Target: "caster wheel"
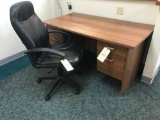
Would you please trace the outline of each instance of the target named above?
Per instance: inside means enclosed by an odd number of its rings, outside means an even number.
[[[50,100],[50,95],[46,95],[45,99],[46,101]]]
[[[37,83],[41,83],[43,81],[39,78],[37,81]]]
[[[75,91],[76,96],[77,95],[80,94],[80,90],[79,89]]]

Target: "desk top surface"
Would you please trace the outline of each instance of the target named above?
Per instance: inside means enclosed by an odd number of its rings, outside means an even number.
[[[131,22],[113,19],[101,17],[94,16],[76,13],[72,13],[60,17],[54,18],[43,22],[46,24],[46,25],[59,28],[70,32],[85,36],[96,39],[97,40],[112,43],[119,45],[124,46],[128,48],[133,48],[140,44],[141,43],[152,33],[154,29],[154,25],[144,24]]]

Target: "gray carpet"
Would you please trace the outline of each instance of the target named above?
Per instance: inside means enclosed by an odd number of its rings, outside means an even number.
[[[135,80],[123,97],[119,95],[120,90],[121,82],[102,73],[96,71],[96,66],[91,64],[92,63],[88,63],[84,66],[86,67],[82,76],[75,75],[70,77],[70,80],[75,80],[82,88],[82,92],[78,95],[74,95],[74,90],[65,84],[61,86],[54,92],[52,97],[50,101],[46,102],[44,99],[46,92],[50,89],[51,85],[55,81],[44,81],[40,84],[36,83],[37,76],[41,76],[49,71],[48,69],[38,70],[31,67],[31,66],[5,79],[0,81],[0,119],[3,120],[159,120],[160,118],[160,71],[158,74],[152,84],[150,85],[140,82],[140,80]],[[55,70],[52,74],[56,74]]]

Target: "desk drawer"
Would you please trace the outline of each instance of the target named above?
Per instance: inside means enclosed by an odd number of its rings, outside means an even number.
[[[121,80],[123,79],[123,75],[125,64],[125,60],[127,60],[123,57],[121,57],[119,56],[114,54],[110,54],[107,58],[103,63],[98,60],[97,61],[97,70],[102,72],[113,77],[118,79]],[[99,55],[100,51],[96,54]]]
[[[119,46],[104,42],[98,41],[97,42],[97,51],[101,51],[104,47],[109,47],[111,51],[112,54],[115,54],[119,56],[124,57],[126,58],[127,54],[127,48],[126,48]]]

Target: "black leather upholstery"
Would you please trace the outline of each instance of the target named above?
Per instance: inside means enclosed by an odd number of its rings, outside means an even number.
[[[74,66],[78,65],[82,59],[83,55],[83,50],[82,46],[76,43],[55,43],[53,46],[49,45],[49,34],[48,30],[41,20],[39,18],[34,11],[34,9],[32,3],[28,1],[27,1],[16,3],[10,7],[10,19],[12,26],[24,45],[25,45],[27,49],[25,52],[28,55],[30,60],[32,64],[35,68],[51,68],[58,67],[58,78],[59,78],[54,86],[48,95],[49,97],[55,87],[61,82],[66,80],[62,80],[65,75],[63,74],[64,68],[62,68],[60,64],[60,60],[65,58],[66,59]],[[63,31],[58,30],[54,31],[57,32],[68,34]],[[78,91],[80,89],[76,87],[75,87]],[[70,72],[73,73],[73,72],[74,71]],[[72,86],[74,86],[73,83]]]
[[[28,1],[24,1],[26,2],[21,2],[17,3],[12,6],[11,5],[10,12],[10,17],[11,23],[18,36],[19,36],[23,43],[26,47],[28,49],[40,47],[47,47],[48,45],[48,40],[49,38],[48,31],[47,29],[39,18],[34,11],[34,9],[32,3]]]
[[[66,43],[57,43],[50,47],[54,49],[55,49],[64,53],[65,53],[65,58],[73,65],[79,62],[82,58],[83,54],[83,50],[82,46],[78,45],[80,44]],[[38,64],[47,65],[49,65],[54,64],[54,65],[59,63],[59,62],[62,58],[60,56],[54,55],[51,53],[44,53],[39,57]]]
[[[40,48],[50,48],[55,49],[64,53],[65,53],[65,58],[68,59],[71,64],[74,64],[78,62],[82,59],[83,53],[82,45],[81,47],[80,45],[73,43],[66,43],[68,44],[60,43],[62,44],[57,43],[52,46],[49,45],[49,34],[47,29],[40,19],[39,18],[34,11],[34,9],[32,3],[28,1],[23,1],[25,2],[20,2],[13,5],[10,9],[10,17],[11,23],[18,36],[19,36],[21,40],[26,47],[27,49]],[[52,67],[56,66],[57,62],[58,64],[61,58],[62,59],[60,56],[50,53],[43,52],[38,54],[33,53],[29,55],[31,60],[34,67]]]

